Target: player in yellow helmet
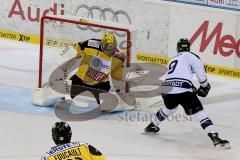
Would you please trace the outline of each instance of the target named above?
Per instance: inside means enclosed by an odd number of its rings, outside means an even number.
[[[81,58],[81,62],[76,73],[71,77],[72,83],[70,95],[72,99],[73,98],[82,92],[87,91],[91,91],[96,99],[98,104],[100,104],[99,94],[103,92],[108,92],[110,89],[109,74],[113,79],[121,81],[125,79],[123,73],[125,58],[126,59],[124,54],[118,50],[117,45],[117,39],[113,33],[106,33],[99,39],[94,38],[87,40],[83,42],[78,42],[75,47],[77,54],[76,58]]]
[[[117,41],[115,35],[111,33],[106,33],[106,35],[105,33],[103,37],[102,35],[101,41],[103,49],[104,52],[111,56],[117,48]]]

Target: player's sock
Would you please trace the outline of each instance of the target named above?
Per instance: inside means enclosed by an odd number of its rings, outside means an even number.
[[[145,132],[149,132],[154,133],[158,132],[160,130],[158,126],[161,122],[165,120],[168,116],[174,113],[177,109],[178,108],[171,110],[170,110],[165,107],[162,108],[157,112],[153,118],[151,123],[145,128]]]
[[[201,126],[205,132],[207,136],[209,133],[216,133],[216,130],[214,126],[212,121],[209,118],[207,114],[204,110],[202,110],[198,112],[193,115],[196,120],[200,122]]]
[[[206,134],[209,136],[213,143],[216,148],[221,149],[227,149],[231,148],[230,145],[229,141],[220,139],[218,136],[218,134],[212,122],[208,117],[208,116],[204,110],[200,111],[193,115],[200,123]]]
[[[155,115],[152,120],[153,124],[157,126],[163,121],[170,115],[172,115],[175,111],[176,113],[177,108],[171,110],[166,108],[167,107],[164,107],[160,109]]]

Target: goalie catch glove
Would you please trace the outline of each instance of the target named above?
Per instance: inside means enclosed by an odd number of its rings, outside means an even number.
[[[205,87],[200,86],[197,91],[197,95],[201,97],[206,97],[207,96],[209,91],[211,87],[209,83],[207,83],[209,84]]]

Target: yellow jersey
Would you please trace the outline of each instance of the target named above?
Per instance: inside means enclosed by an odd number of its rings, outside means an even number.
[[[103,52],[102,45],[101,41],[98,39],[91,39],[83,42],[79,42],[75,47],[77,51],[77,57],[82,57],[81,60],[78,70],[76,74],[79,78],[83,80],[84,83],[91,85],[95,85],[108,80],[108,75],[110,74],[113,79],[118,80],[122,80],[124,79],[123,74],[125,58],[125,55],[118,50],[117,49],[111,57],[107,54]]]
[[[86,143],[80,142],[73,142],[54,147],[49,151],[43,155],[41,160],[106,160],[105,158],[100,151],[99,151],[94,147]]]

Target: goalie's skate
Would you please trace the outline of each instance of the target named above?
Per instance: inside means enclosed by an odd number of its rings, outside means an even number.
[[[211,139],[214,145],[217,149],[224,149],[222,150],[226,149],[230,149],[231,147],[229,141],[220,139],[218,136],[218,133],[209,133],[208,135]]]
[[[159,127],[154,125],[152,121],[145,129],[145,132],[148,133],[155,133],[159,132],[160,128],[159,130]]]

